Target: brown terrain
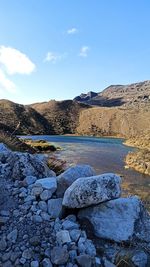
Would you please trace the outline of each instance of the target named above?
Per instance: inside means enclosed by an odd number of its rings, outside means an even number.
[[[79,120],[79,124],[77,128],[77,133],[81,135],[85,135],[106,136],[113,136],[127,138],[134,136],[137,136],[143,133],[143,129],[150,129],[150,105],[148,106],[144,106],[140,108],[136,107],[132,108],[124,106],[120,107],[109,108],[103,107],[94,107],[90,109],[82,111],[80,114]]]
[[[108,87],[101,92],[100,93],[90,92],[86,94],[80,94],[82,95],[76,97],[75,100],[84,103],[91,105],[101,106],[110,107],[126,105],[128,105],[131,107],[136,105],[137,104],[142,103],[147,104],[145,103],[150,103],[150,81],[145,81],[143,82],[130,84],[128,85],[112,85]]]
[[[84,135],[105,136],[111,136],[122,137],[130,140],[130,145],[138,146],[135,140],[141,140],[141,135],[143,135],[142,142],[147,142],[145,136],[149,138],[150,134],[150,81],[146,81],[144,82],[136,83],[128,85],[112,85],[108,87],[100,93],[90,92],[86,94],[82,94],[73,100],[56,101],[52,100],[48,102],[36,103],[28,106],[17,104],[7,100],[0,100],[0,128],[12,132],[15,130],[18,124],[20,124],[16,131],[16,134],[72,134]],[[135,168],[135,165],[131,161],[132,153],[127,161],[129,166]],[[144,154],[148,155],[144,148]],[[141,149],[139,153],[143,153]],[[147,161],[147,155],[145,160]],[[147,135],[143,134],[148,133]]]
[[[89,106],[85,104],[79,103],[76,101],[69,100],[59,101],[52,100],[48,102],[38,103],[33,104],[30,106],[34,109],[41,115],[46,119],[51,126],[54,134],[72,134],[76,132],[76,129],[78,125],[79,115],[81,110],[89,108]]]
[[[147,133],[140,135],[140,136],[129,139],[125,142],[126,145],[131,146],[138,148],[136,151],[132,152],[127,155],[126,160],[127,166],[128,166],[142,173],[150,175],[150,132],[147,132]]]
[[[51,132],[52,132],[52,130],[49,125],[49,124],[46,119],[37,112],[37,111],[30,107],[22,105],[6,100],[0,100],[0,129],[3,129],[8,131],[12,133],[16,128],[19,123],[18,131],[17,129],[16,133],[19,134],[25,134],[23,135],[30,134],[47,134]]]

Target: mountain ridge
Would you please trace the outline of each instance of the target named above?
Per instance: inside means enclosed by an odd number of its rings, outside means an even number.
[[[83,93],[84,97],[83,98],[81,93],[81,95],[74,98],[76,100],[80,102],[85,103],[90,105],[103,106],[109,107],[113,106],[132,105],[138,103],[145,102],[149,102],[150,104],[150,80],[149,80],[141,82],[129,84],[127,85],[111,85],[107,87],[102,91],[98,93],[94,92],[93,93],[97,95],[92,97],[87,98],[86,96],[90,95],[88,94],[90,93],[84,94]]]
[[[20,127],[16,130],[16,134],[61,134],[97,135],[98,136],[112,136],[129,137],[140,134],[143,131],[150,130],[150,123],[148,118],[150,117],[150,81],[143,82],[126,85],[111,85],[104,89],[102,92],[98,93],[91,91],[87,94],[80,94],[81,102],[76,99],[72,100],[66,100],[60,101],[52,100],[45,102],[34,103],[30,105],[21,105],[5,99],[0,100],[0,128],[13,132],[18,124],[20,122]]]

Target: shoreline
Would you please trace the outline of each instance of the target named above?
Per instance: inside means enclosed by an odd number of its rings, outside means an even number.
[[[141,173],[148,175],[150,175],[150,148],[149,139],[149,135],[144,135],[146,136],[140,136],[135,138],[129,139],[127,139],[124,143],[126,146],[135,148],[135,151],[131,152],[128,153],[125,159],[126,165],[129,168],[131,168]]]

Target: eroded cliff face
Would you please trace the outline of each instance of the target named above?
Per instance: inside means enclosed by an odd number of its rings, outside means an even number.
[[[137,136],[141,135],[144,131],[150,130],[150,105],[135,107],[134,108],[126,107],[117,107],[113,108],[99,107],[94,107],[87,110],[82,110],[79,117],[79,124],[76,130],[78,134],[83,135],[109,136],[123,137],[126,138]]]

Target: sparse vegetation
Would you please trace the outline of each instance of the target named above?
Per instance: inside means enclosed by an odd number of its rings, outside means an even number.
[[[47,160],[47,164],[50,169],[52,170],[58,175],[65,171],[66,167],[66,161],[59,159],[53,156],[54,157],[49,157]]]
[[[33,148],[38,152],[40,153],[41,152],[53,152],[57,150],[59,148],[56,148],[56,147],[45,140],[39,140],[25,139],[21,139],[22,141]]]
[[[13,151],[27,152],[31,153],[35,153],[36,151],[35,149],[21,141],[21,140],[14,135],[11,134],[5,131],[1,130],[0,131],[0,143],[3,143],[9,148]]]
[[[127,166],[135,169],[135,170],[140,172],[146,174],[150,175],[150,132],[147,132],[147,133],[133,138],[126,141],[125,144],[129,146],[137,147],[139,149],[128,154],[125,160],[127,164]]]

